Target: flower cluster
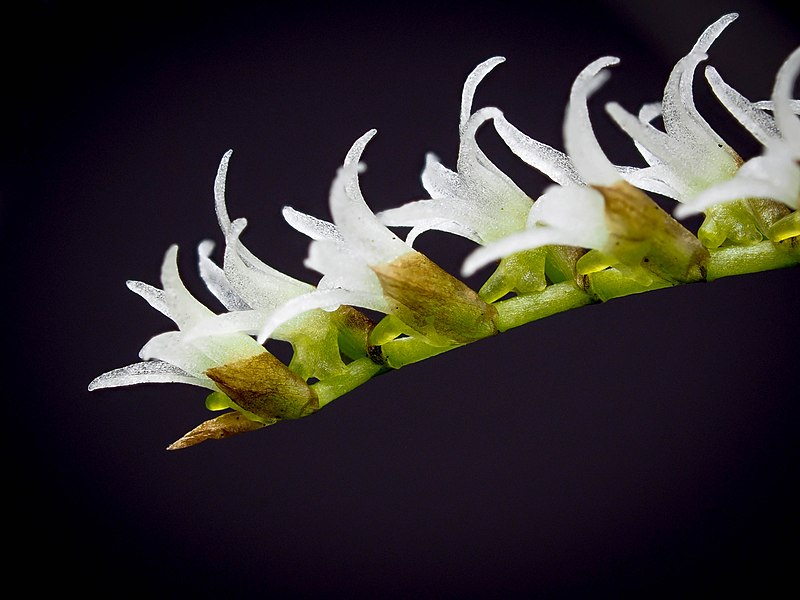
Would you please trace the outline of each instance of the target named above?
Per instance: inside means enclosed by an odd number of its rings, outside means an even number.
[[[180,448],[312,414],[331,401],[380,373],[489,336],[559,310],[661,287],[708,280],[727,275],[795,265],[800,261],[800,103],[790,97],[800,69],[800,48],[791,53],[777,74],[771,100],[752,103],[727,84],[713,67],[706,67],[706,79],[720,102],[764,147],[763,153],[744,161],[708,124],[693,106],[694,75],[716,38],[738,15],[728,14],[711,25],[672,70],[660,102],[643,106],[635,116],[615,102],[605,106],[608,115],[630,136],[648,166],[628,167],[612,165],[595,137],[587,103],[620,59],[602,56],[580,71],[571,89],[564,122],[564,152],[534,140],[511,124],[496,107],[472,110],[476,87],[504,58],[496,57],[479,64],[466,79],[461,100],[459,152],[455,172],[429,153],[421,178],[428,197],[376,214],[368,206],[360,189],[361,156],[375,131],[371,130],[354,142],[330,186],[330,222],[284,207],[286,223],[311,239],[305,265],[322,275],[315,286],[282,274],[258,258],[240,241],[247,220],[230,218],[224,195],[230,151],[223,156],[214,186],[215,209],[225,245],[221,266],[213,261],[214,243],[206,239],[197,247],[200,277],[227,311],[217,315],[190,294],[179,277],[176,246],[166,251],[159,288],[133,280],[127,286],[175,323],[177,330],[155,336],[140,350],[140,362],[102,374],[90,384],[89,390],[151,382],[187,383],[209,389],[207,408],[227,411],[197,427],[169,447]],[[469,276],[492,263],[494,270],[477,292],[412,247],[417,236],[431,229],[459,235],[477,244],[464,262],[461,275]],[[516,156],[554,181],[536,198],[523,191],[488,158],[476,143],[476,132],[488,122]],[[679,218],[703,212],[706,217],[695,236],[645,192],[677,201],[673,214]],[[263,346],[270,338],[290,342],[294,354],[286,366]],[[389,228],[411,228],[403,240]],[[362,309],[385,315],[377,324]]]

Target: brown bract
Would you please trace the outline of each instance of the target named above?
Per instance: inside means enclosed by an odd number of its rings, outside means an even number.
[[[235,410],[204,422],[167,447],[167,450],[177,450],[195,445],[210,439],[221,439],[262,428],[270,424],[251,420]]]
[[[605,202],[606,221],[610,234],[609,247],[603,250],[629,264],[634,260],[640,260],[642,265],[665,280],[680,283],[696,282],[705,279],[709,254],[697,237],[684,227],[641,190],[624,181],[620,181],[612,186],[592,186],[602,194]]]
[[[315,392],[303,379],[291,371],[273,355],[265,351],[257,356],[210,369],[205,372],[237,406],[267,421],[277,419],[294,419],[309,415],[319,409],[319,401]]]
[[[419,252],[412,251],[389,263],[372,267],[380,282],[386,296],[402,304],[397,316],[415,330],[424,335],[432,344],[441,345],[464,344],[493,335],[497,333],[497,310],[486,302],[473,290]]]

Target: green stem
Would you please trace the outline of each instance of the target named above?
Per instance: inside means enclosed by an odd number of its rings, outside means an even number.
[[[613,267],[593,274],[588,278],[590,291],[585,291],[571,282],[553,283],[540,292],[520,295],[493,303],[498,312],[497,329],[501,332],[565,311],[597,302],[672,286],[670,282],[657,278],[646,284],[630,279]],[[433,346],[419,337],[411,335],[394,339],[381,344],[382,364],[378,364],[368,357],[361,358],[350,363],[343,374],[316,383],[312,386],[322,406],[368,381],[375,376],[443,353],[463,345]],[[787,267],[800,263],[800,249],[789,240],[778,244],[767,241],[749,246],[724,247],[711,250],[707,276],[708,281],[724,277]]]
[[[768,241],[764,241],[750,246],[737,246],[723,247],[711,250],[708,266],[707,280],[711,281],[724,277],[758,272],[788,267],[800,263],[800,252],[794,247],[791,240],[777,244]]]
[[[513,297],[507,300],[500,301],[494,304],[498,311],[498,330],[502,332],[515,327],[561,312],[588,304],[593,301],[591,296],[571,283],[563,282],[551,285],[541,292]]]
[[[387,365],[391,368],[398,369],[403,366],[423,360],[445,352],[463,345],[464,344],[456,344],[448,346],[433,346],[419,338],[415,337],[402,337],[386,343],[382,346],[383,356]]]
[[[343,373],[316,383],[311,386],[318,398],[320,408],[337,398],[367,382],[386,368],[375,363],[370,359],[365,357],[354,361],[347,365]]]

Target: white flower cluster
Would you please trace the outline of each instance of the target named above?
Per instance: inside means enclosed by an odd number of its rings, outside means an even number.
[[[553,278],[544,265],[559,264],[565,281],[612,267],[645,283],[655,276],[672,283],[703,279],[702,258],[714,247],[779,241],[799,235],[800,183],[800,103],[790,97],[800,69],[800,47],[790,55],[778,73],[770,102],[751,102],[725,83],[713,66],[706,69],[707,82],[722,104],[764,147],[763,154],[744,162],[695,110],[692,89],[695,71],[714,41],[737,16],[730,13],[711,25],[671,72],[660,103],[644,105],[635,116],[614,102],[605,106],[609,115],[632,139],[648,167],[616,167],[606,157],[593,132],[586,102],[620,60],[609,56],[593,61],[577,77],[571,90],[564,120],[565,153],[532,139],[513,126],[496,107],[473,110],[474,91],[485,76],[505,59],[497,56],[477,66],[464,83],[461,105],[459,153],[455,172],[429,153],[420,179],[429,197],[374,215],[360,191],[361,156],[375,130],[358,139],[347,154],[331,186],[329,201],[332,223],[284,207],[283,216],[291,226],[311,239],[306,265],[322,275],[316,287],[280,273],[254,256],[239,240],[247,221],[229,218],[225,202],[225,181],[230,152],[223,157],[215,184],[215,207],[226,247],[221,268],[211,260],[214,244],[205,240],[198,248],[201,278],[228,311],[218,316],[190,295],[178,276],[175,246],[168,250],[162,270],[162,290],[137,281],[127,285],[175,323],[179,329],[153,337],[140,351],[141,362],[103,374],[90,384],[91,389],[155,382],[189,383],[230,395],[231,383],[222,384],[219,367],[256,360],[268,353],[262,344],[269,338],[289,341],[295,354],[285,373],[270,368],[255,379],[296,377],[304,382],[333,380],[362,357],[381,365],[380,345],[403,334],[416,337],[433,346],[456,346],[497,332],[492,302],[509,292],[524,293],[543,288]],[[411,247],[416,237],[431,229],[467,237],[479,246],[462,264],[465,277],[500,259],[500,266],[478,295]],[[536,200],[529,196],[489,160],[476,143],[476,131],[489,122],[515,155],[554,181]],[[706,212],[706,220],[696,238],[642,193],[644,189],[676,200],[676,217]],[[377,328],[352,307],[360,307],[388,315]],[[278,415],[245,408],[266,423]],[[403,241],[389,227],[411,228]],[[230,406],[242,411],[244,405],[234,398]],[[664,130],[653,124],[660,116]]]

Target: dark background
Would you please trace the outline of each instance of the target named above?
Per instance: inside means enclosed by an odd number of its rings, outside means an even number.
[[[367,200],[376,211],[423,196],[419,175],[428,150],[454,167],[461,85],[472,67],[498,53],[508,59],[481,84],[475,106],[496,105],[524,132],[560,148],[564,103],[573,78],[591,60],[610,53],[623,59],[591,107],[597,133],[614,162],[641,165],[635,150],[602,113],[602,103],[615,98],[630,110],[659,98],[670,69],[706,26],[731,9],[742,13],[712,48],[710,64],[751,100],[768,98],[777,68],[798,42],[798,20],[772,2],[662,2],[642,10],[632,1],[523,6],[429,3],[387,8],[342,3],[329,7],[227,3],[115,3],[107,8],[64,2],[27,2],[21,16],[6,22],[6,132],[2,213],[6,307],[6,547],[12,554],[8,579],[34,587],[53,583],[60,592],[138,593],[149,596],[495,596],[666,596],[689,591],[765,590],[793,579],[797,533],[797,270],[773,272],[666,290],[561,314],[376,379],[310,418],[176,453],[164,447],[209,416],[199,387],[151,385],[87,393],[87,383],[99,373],[136,361],[140,346],[172,325],[124,287],[126,278],[157,284],[163,252],[178,242],[184,280],[199,297],[216,307],[195,273],[196,244],[207,236],[221,243],[213,210],[212,183],[221,154],[233,147],[228,193],[230,213],[250,219],[244,240],[263,260],[300,279],[317,280],[301,266],[308,243],[279,218],[284,203],[326,219],[329,182],[353,140],[374,126],[380,131],[362,157],[370,168],[361,180]],[[544,189],[545,179],[523,166],[487,130],[479,139],[490,156],[532,195]],[[698,106],[745,158],[759,150],[697,83]],[[454,273],[471,244],[433,232],[419,239],[419,247]]]

